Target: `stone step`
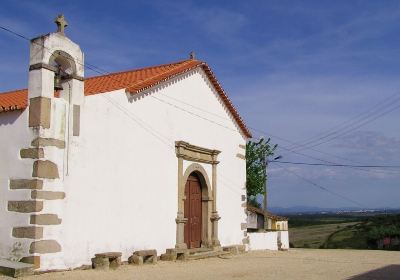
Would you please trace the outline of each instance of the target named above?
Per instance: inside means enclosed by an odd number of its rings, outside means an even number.
[[[26,276],[33,275],[34,271],[34,265],[25,263],[19,262],[10,261],[5,259],[0,259],[0,274],[2,274],[16,278]]]
[[[204,252],[211,252],[214,250],[210,248],[194,248],[192,249],[188,249],[188,253],[190,254],[194,254]]]
[[[207,258],[217,257],[225,255],[230,255],[230,252],[222,251],[208,251],[204,252],[198,252],[191,254],[188,256],[188,260],[195,260]]]
[[[232,255],[236,255],[241,254],[246,252],[246,247],[243,245],[229,245],[231,246],[226,246],[222,247],[223,251],[230,252]]]

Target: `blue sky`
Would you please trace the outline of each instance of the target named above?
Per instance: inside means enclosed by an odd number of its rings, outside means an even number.
[[[186,59],[193,49],[199,59],[207,61],[214,71],[248,125],[266,132],[254,132],[255,136],[267,136],[282,147],[278,152],[286,161],[320,162],[319,159],[338,163],[376,165],[400,165],[400,107],[359,128],[349,131],[327,143],[313,147],[319,151],[299,147],[296,151],[304,156],[283,149],[291,146],[285,139],[300,143],[355,117],[372,108],[384,112],[400,104],[400,1],[95,1],[3,1],[0,10],[0,24],[32,38],[55,30],[53,20],[57,14],[64,13],[69,23],[66,34],[80,44],[85,53],[85,61],[111,72]],[[269,205],[285,207],[299,205],[334,207],[357,206],[350,202],[320,189],[299,178],[296,174],[367,207],[400,207],[400,169],[368,171],[348,168],[279,165],[270,163]],[[7,33],[0,32],[0,48],[2,52],[0,67],[0,91],[27,87],[28,43]],[[86,68],[86,76],[96,75]],[[381,108],[375,106],[385,100]]]

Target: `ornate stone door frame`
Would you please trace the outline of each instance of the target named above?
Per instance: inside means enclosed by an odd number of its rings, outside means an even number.
[[[219,247],[220,243],[218,237],[218,221],[220,218],[217,211],[216,199],[217,193],[217,165],[219,162],[217,158],[220,151],[205,148],[193,145],[183,141],[175,141],[176,154],[178,159],[178,209],[176,221],[177,226],[176,233],[176,243],[175,248],[180,249],[187,249],[187,246],[184,241],[184,226],[187,221],[184,217],[185,185],[187,179],[192,172],[198,173],[201,181],[202,189],[202,247]],[[203,166],[198,163],[212,164],[212,179],[210,184],[209,178]],[[194,162],[187,167],[185,171],[183,169],[183,160],[191,161]]]

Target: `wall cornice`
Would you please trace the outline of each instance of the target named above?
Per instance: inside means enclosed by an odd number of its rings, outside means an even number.
[[[219,153],[220,155],[220,151],[211,149],[203,148],[205,147],[196,146],[184,141],[175,141],[176,154],[178,158],[182,158],[186,160],[191,161],[206,163],[213,164],[217,164],[220,162],[217,160]]]

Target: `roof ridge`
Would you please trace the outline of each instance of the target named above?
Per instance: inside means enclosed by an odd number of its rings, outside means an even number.
[[[126,70],[104,74],[96,76],[89,77],[84,79],[85,81],[88,80],[102,77],[106,77],[110,76],[123,74],[133,72],[142,71],[155,68],[170,66],[184,63],[190,60],[191,59],[185,59],[187,60],[182,60],[170,63],[162,64],[151,66],[144,67],[135,69],[127,70]]]
[[[189,61],[193,61],[193,59],[183,59],[185,60],[181,60],[174,62],[162,64],[152,66],[148,66],[140,68],[115,72],[100,75],[86,78],[84,78],[84,81],[87,81],[93,79],[105,77],[109,77],[110,76],[123,74],[133,72],[142,71],[146,70],[160,67],[164,67],[178,64],[182,64]],[[28,88],[24,88],[22,89],[17,89],[0,92],[0,95],[13,93],[12,94],[22,91],[28,90]]]
[[[0,92],[0,95],[12,94],[16,94],[16,93],[28,90],[28,88],[23,88],[25,89],[19,89],[11,90],[4,92]]]
[[[193,59],[180,60],[181,61],[136,69],[123,71],[96,76],[84,79],[84,92],[85,96],[109,92],[124,88],[131,93],[138,93],[149,88],[157,85],[167,80],[199,67],[203,70],[225,105],[245,137],[251,137],[251,133],[224,90],[211,69],[204,61]],[[24,109],[28,106],[28,89],[21,89],[0,93],[0,112]],[[127,73],[133,73],[128,75],[123,75]],[[113,79],[117,82],[112,82]]]
[[[137,81],[125,87],[128,90],[134,86],[142,83],[146,83],[146,82],[154,79],[161,76],[165,75],[169,72],[171,72],[174,70],[176,70],[176,68],[172,69],[168,69],[167,71],[159,73],[158,74],[143,80]],[[182,67],[191,62],[195,61],[199,63],[199,64],[196,65],[196,68],[200,63],[201,65],[201,61],[189,59],[188,60],[182,61],[183,62],[179,65],[176,66],[178,67]],[[177,62],[176,64],[178,64]],[[160,67],[162,67],[161,65]]]
[[[183,64],[190,61],[197,61],[199,60],[186,59],[170,63],[162,64],[151,66],[134,69],[115,72],[90,77],[86,78],[84,78],[84,82],[85,81],[97,78],[106,77],[133,72],[142,71],[155,68],[170,66],[174,65]],[[9,90],[4,92],[0,92],[0,95],[7,94],[13,94],[22,91],[28,90],[28,88],[22,88],[24,89],[19,89]],[[131,86],[130,84],[127,88]]]

